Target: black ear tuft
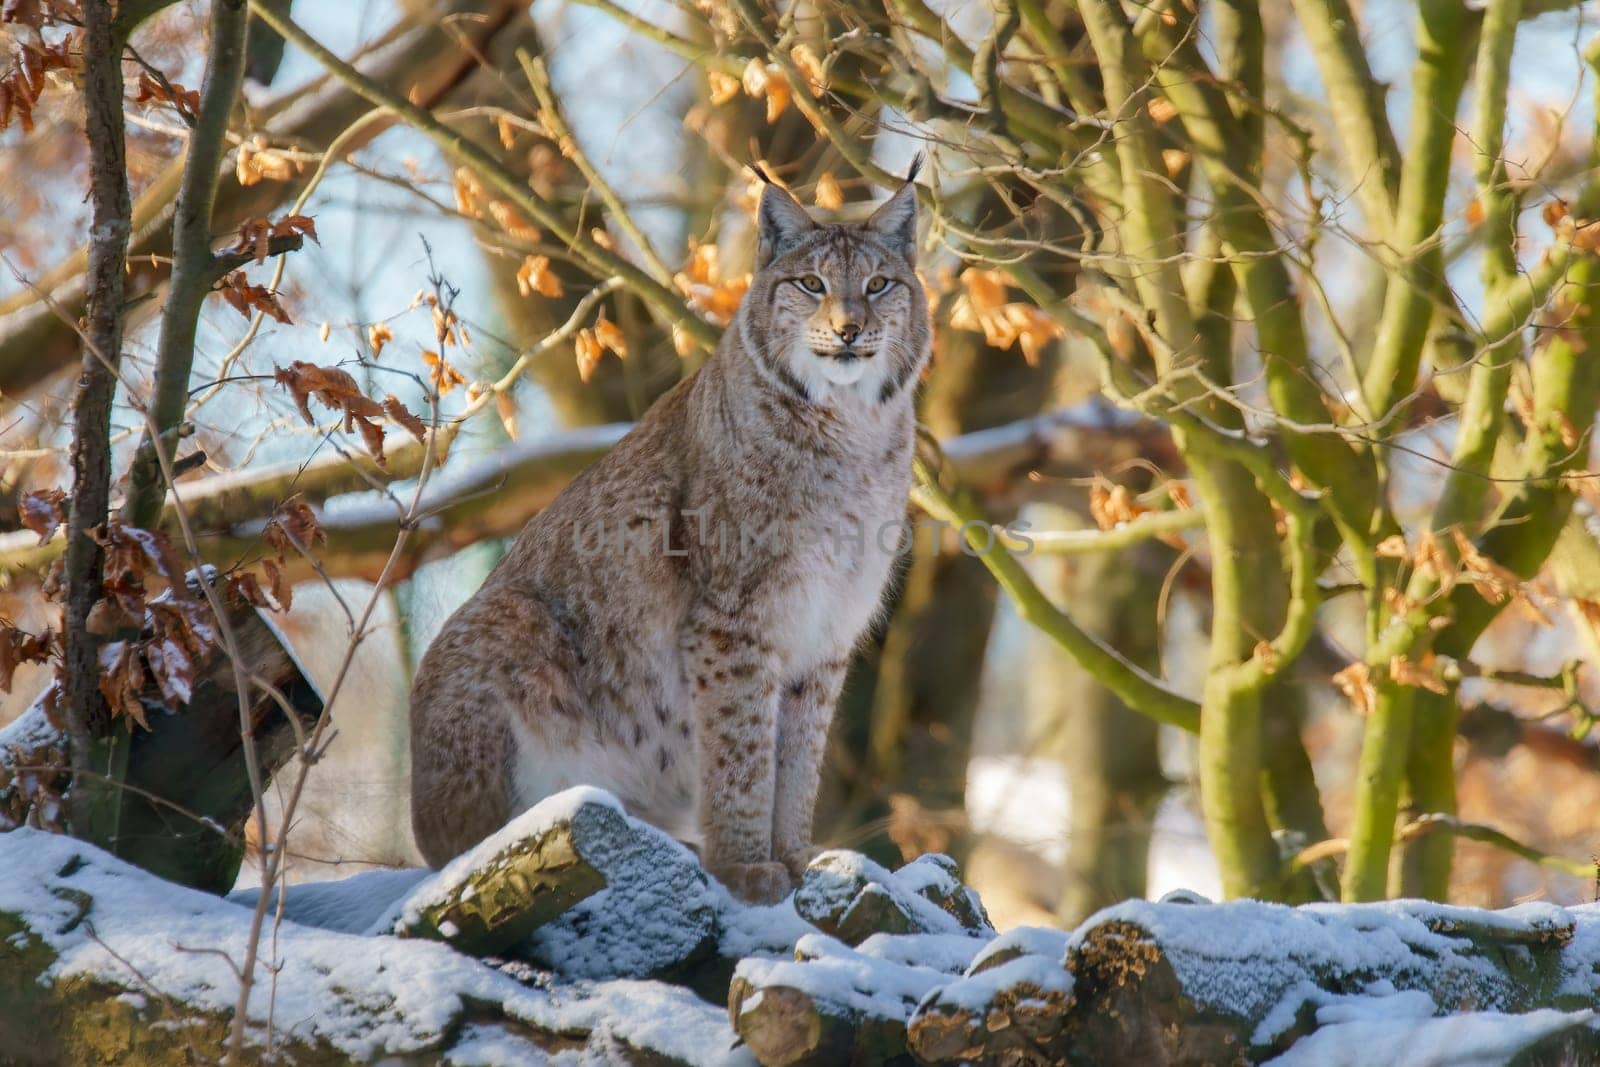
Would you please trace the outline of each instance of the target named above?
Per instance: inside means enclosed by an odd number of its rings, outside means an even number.
[[[752,165],[752,169],[766,184],[759,201],[757,229],[758,233],[756,265],[758,270],[764,268],[786,248],[816,228],[816,224],[803,207],[781,186],[777,184],[757,165]]]
[[[925,160],[925,155],[919,150],[914,156],[909,166],[905,179],[907,183],[913,182],[920,172]]]
[[[759,163],[750,163],[750,168],[758,178],[765,184],[770,186],[776,184]]]
[[[913,180],[920,170],[924,158],[919,152],[911,164],[906,181],[898,191],[876,209],[866,223],[866,227],[874,232],[889,246],[909,261],[914,262],[916,250],[917,204],[916,186]]]

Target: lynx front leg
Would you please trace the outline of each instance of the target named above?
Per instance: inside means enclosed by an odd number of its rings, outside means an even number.
[[[798,882],[812,855],[813,818],[828,731],[849,661],[841,659],[819,666],[787,687],[781,697],[778,715],[778,745],[776,790],[773,825],[773,854]]]
[[[773,859],[772,839],[778,697],[771,650],[746,622],[722,613],[708,613],[691,620],[684,646],[684,660],[696,714],[702,779],[700,820],[704,837],[703,856],[707,869],[735,894],[749,901],[768,902],[779,900],[792,888],[787,870]]]

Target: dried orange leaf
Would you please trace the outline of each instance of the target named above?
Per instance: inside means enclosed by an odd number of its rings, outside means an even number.
[[[817,206],[827,210],[838,210],[842,207],[844,202],[841,188],[831,172],[825,172],[818,180],[815,188],[814,199]]]
[[[393,394],[386,396],[382,404],[383,411],[391,419],[403,427],[419,441],[425,443],[426,439],[426,428],[421,419],[407,409]]]
[[[536,292],[547,297],[556,298],[563,295],[564,289],[560,279],[550,268],[550,259],[542,255],[534,256],[530,255],[525,258],[516,275],[516,282],[520,294],[526,297]]]
[[[373,352],[374,358],[379,357],[385,344],[395,339],[391,328],[386,323],[375,323],[368,327],[367,338]]]
[[[598,318],[593,329],[596,340],[602,347],[610,350],[620,358],[627,358],[627,347],[626,340],[621,329],[613,322],[607,319],[602,312]]]

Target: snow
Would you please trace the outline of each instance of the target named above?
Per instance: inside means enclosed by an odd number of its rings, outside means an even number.
[[[1037,988],[1041,993],[1058,992],[1064,995],[1072,993],[1074,981],[1073,976],[1062,967],[1060,961],[1028,954],[944,985],[938,989],[930,1002],[956,1009],[983,1013],[1002,992],[1024,985]]]
[[[609,818],[594,818],[595,808],[582,808],[573,816],[590,815],[584,831],[573,835],[581,856],[604,876],[607,886],[534,931],[522,951],[527,957],[567,976],[594,979],[652,976],[670,970],[715,946],[719,899],[692,853],[655,827],[622,815],[620,806],[606,794],[611,807],[603,810]]]
[[[290,885],[284,895],[283,918],[299,924],[352,934],[365,933],[377,925],[396,901],[404,897],[433,873],[424,869],[366,871],[330,882],[309,882]],[[229,893],[225,900],[253,910],[260,895],[259,887]],[[269,900],[269,915],[276,915],[279,893],[275,888]]]
[[[940,860],[948,864],[948,859],[924,856],[894,873],[858,853],[841,850],[823,852],[814,860],[794,898],[795,909],[802,917],[841,916],[858,896],[867,892],[880,892],[888,896],[895,906],[910,918],[918,933],[965,935],[970,934],[956,917],[922,894],[950,886],[960,892],[971,893],[948,875]],[[985,925],[983,932],[991,937],[994,931]]]
[[[575,790],[540,804],[445,871],[392,870],[288,887],[279,924],[275,894],[249,1014],[260,1037],[270,1004],[276,1032],[327,1044],[358,1061],[403,1057],[461,1065],[606,1063],[658,1056],[695,1064],[749,1064],[724,1006],[657,977],[716,974],[721,956],[748,990],[738,1005],[741,1017],[765,1004],[763,990],[791,988],[810,994],[824,1013],[904,1025],[918,1012],[988,1018],[993,1008],[1043,997],[1071,1012],[1076,978],[1067,965],[1102,923],[1130,923],[1149,934],[1197,1010],[1248,1022],[1247,1045],[1280,1065],[1385,1062],[1410,1065],[1498,1063],[1535,1041],[1600,1030],[1593,1010],[1512,1012],[1533,1002],[1580,1009],[1600,996],[1600,905],[1566,908],[1534,903],[1496,912],[1408,901],[1353,906],[1131,901],[1103,910],[1073,933],[1043,928],[969,929],[931,900],[966,893],[948,859],[930,856],[893,871],[849,852],[827,853],[794,898],[771,906],[745,906],[704,875],[690,852],[595,790]],[[20,913],[56,955],[50,977],[109,979],[129,1008],[150,1017],[172,996],[223,1015],[234,1007],[255,891],[217,898],[171,885],[73,839],[21,828],[0,836],[0,913]],[[526,838],[566,825],[582,858],[604,874],[607,886],[541,927],[505,961],[477,960],[437,942],[389,937],[397,918]],[[805,922],[801,913],[836,915],[867,891],[885,894],[926,933],[873,933],[853,947]],[[539,1033],[560,1035],[548,1050],[537,1045]],[[1501,935],[1488,949],[1480,943],[1485,930]]]
[[[1517,1015],[1485,1012],[1422,1019],[1405,1015],[1386,1017],[1382,1013],[1384,1001],[1394,998],[1378,998],[1367,1013],[1359,1013],[1321,1028],[1296,1042],[1287,1052],[1267,1062],[1267,1067],[1364,1067],[1380,1060],[1391,1067],[1500,1067],[1533,1042],[1579,1026],[1596,1027],[1595,1012],[1588,1010],[1569,1012],[1543,1009]]]
[[[270,1002],[277,1032],[326,1043],[360,1061],[426,1052],[448,1039],[460,1025],[468,1005],[493,1005],[512,1019],[559,1033],[599,1032],[594,1041],[610,1040],[703,1064],[744,1064],[752,1061],[737,1048],[724,1011],[677,987],[647,982],[581,982],[538,989],[436,942],[347,934],[285,922],[264,937],[265,964],[279,967],[275,981],[264,965],[248,1006],[253,1022],[264,1022]],[[57,957],[49,972],[52,978],[97,977],[146,988],[222,1014],[233,1009],[239,989],[232,966],[244,958],[249,916],[238,904],[164,882],[73,839],[24,828],[0,835],[0,867],[14,874],[0,881],[0,912],[24,914]],[[85,915],[79,900],[95,901]]]
[[[864,940],[856,949],[861,955],[904,966],[913,965],[951,975],[961,975],[970,967],[974,959],[990,943],[985,938],[966,935],[936,934],[894,934],[878,933]]]
[[[36,701],[9,723],[0,728],[0,752],[7,752],[14,748],[26,751],[51,745],[64,745],[66,741],[64,734],[50,723],[43,709],[42,701]]]
[[[1068,932],[1053,928],[1023,926],[1014,928],[992,939],[972,960],[969,969],[974,972],[986,969],[1000,961],[1019,956],[1037,956],[1059,961],[1064,960],[1069,939]]]
[[[1149,933],[1173,968],[1185,992],[1199,1007],[1238,1017],[1262,1019],[1250,1040],[1265,1046],[1289,1030],[1309,1007],[1321,1024],[1362,1028],[1377,1016],[1391,1021],[1424,1019],[1467,1005],[1491,1013],[1514,1008],[1525,993],[1510,970],[1494,964],[1464,934],[1469,928],[1496,930],[1536,941],[1572,927],[1578,910],[1535,903],[1495,912],[1406,900],[1360,905],[1313,904],[1297,908],[1244,900],[1214,905],[1125,902],[1093,915],[1067,943],[1070,953],[1097,924],[1117,920],[1131,922]],[[1592,923],[1578,923],[1573,949],[1562,953],[1563,991],[1592,1000],[1598,981],[1586,961],[1595,961],[1600,939]],[[1361,993],[1339,995],[1328,992],[1328,987],[1364,981]],[[1514,945],[1498,951],[1529,954],[1529,949]]]
[[[797,941],[807,934],[815,932],[815,928],[797,914],[792,897],[773,905],[745,905],[737,901],[720,885],[713,883],[712,890],[716,897],[721,923],[718,951],[724,957],[738,959],[750,956],[791,956]]]
[[[907,965],[868,955],[824,934],[815,933],[802,936],[796,947],[796,960],[791,961],[756,958],[739,961],[734,976],[758,988],[781,986],[801,990],[820,1002],[835,1005],[873,1017],[904,1022],[921,999],[950,980],[947,974],[934,968]],[[760,1001],[748,997],[740,1006],[742,1011],[749,1011]]]

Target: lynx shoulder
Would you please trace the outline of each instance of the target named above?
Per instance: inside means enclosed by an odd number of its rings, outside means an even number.
[[[430,863],[440,865],[550,793],[581,783],[607,788],[638,815],[699,846],[708,867],[740,895],[757,900],[781,897],[810,856],[813,812],[824,745],[849,656],[879,609],[900,543],[914,436],[913,389],[929,353],[928,308],[915,272],[916,200],[911,179],[863,223],[818,223],[785,190],[768,183],[759,208],[757,267],[749,291],[716,352],[697,373],[661,398],[629,434],[531,521],[480,590],[449,619],[421,662],[412,692],[413,818],[418,845]]]

